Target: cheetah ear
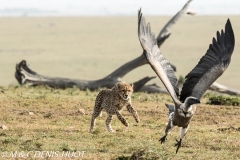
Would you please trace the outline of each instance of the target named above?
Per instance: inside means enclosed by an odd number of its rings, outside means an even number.
[[[116,85],[116,88],[119,90],[120,83],[119,81]]]
[[[131,87],[135,87],[134,86],[133,82],[132,84],[130,84]]]

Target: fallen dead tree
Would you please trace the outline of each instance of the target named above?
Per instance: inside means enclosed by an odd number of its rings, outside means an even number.
[[[45,76],[38,74],[30,69],[27,65],[26,60],[22,60],[19,64],[16,65],[15,77],[21,85],[30,85],[34,86],[39,85],[47,85],[51,87],[58,88],[67,88],[76,87],[83,90],[88,89],[93,90],[104,87],[109,88],[113,86],[118,82],[128,73],[134,69],[140,66],[147,64],[147,60],[145,58],[143,53],[140,56],[133,60],[123,65],[107,76],[101,79],[92,81],[66,78],[52,77]],[[170,29],[182,15],[187,14],[187,9],[189,4],[192,0],[189,0],[185,5],[163,28],[158,35],[157,40],[158,47],[160,47],[163,43],[170,35]],[[167,93],[165,89],[163,89],[156,85],[144,85],[149,81],[155,77],[145,77],[140,80],[134,83],[134,90],[137,91],[150,92]],[[174,70],[177,68],[173,65],[171,65]]]
[[[222,93],[231,95],[240,96],[240,91],[235,89],[230,88],[215,82],[210,86],[209,90],[215,91],[219,93]]]
[[[104,78],[97,80],[92,81],[75,79],[64,78],[43,76],[33,71],[27,66],[27,61],[23,60],[18,64],[16,66],[15,77],[19,83],[19,84],[24,85],[36,86],[41,85],[46,85],[55,88],[63,88],[61,89],[77,87],[82,90],[87,90],[85,89],[94,90],[105,87],[109,88],[113,87],[116,83],[121,81],[121,79],[120,75],[124,73],[119,70],[115,70],[119,72],[114,72],[108,76]],[[147,76],[133,83],[134,85],[134,91],[150,92],[151,93],[155,92],[162,93],[166,93],[166,90],[161,88],[158,86],[149,85],[145,85],[146,83],[156,77],[149,77]]]
[[[18,64],[16,66],[15,77],[19,83],[19,84],[26,85],[36,86],[39,85],[46,85],[55,88],[63,88],[61,89],[76,87],[82,90],[90,89],[91,90],[95,90],[99,88],[104,88],[102,87],[110,88],[116,84],[117,82],[121,81],[121,77],[119,76],[123,74],[119,69],[114,72],[108,76],[104,78],[97,80],[92,81],[75,79],[64,78],[43,76],[33,71],[27,66],[27,61],[23,60]],[[138,91],[142,86],[155,77],[145,77],[138,81],[133,83],[134,85],[134,90]]]

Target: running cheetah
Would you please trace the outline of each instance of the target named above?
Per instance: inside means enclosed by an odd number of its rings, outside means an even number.
[[[92,132],[94,128],[96,119],[101,113],[104,108],[108,115],[106,121],[106,126],[108,131],[110,132],[114,132],[114,131],[111,126],[112,116],[116,114],[118,118],[127,128],[129,125],[127,121],[122,115],[120,112],[124,106],[126,106],[128,111],[132,114],[138,124],[139,120],[140,122],[137,111],[132,107],[131,101],[131,97],[133,90],[133,84],[129,84],[124,82],[118,82],[112,89],[108,89],[100,91],[96,98],[94,110],[92,116],[91,124],[90,129],[89,131]]]

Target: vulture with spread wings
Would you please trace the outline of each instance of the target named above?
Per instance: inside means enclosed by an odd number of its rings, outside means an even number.
[[[196,110],[197,105],[196,104],[200,103],[200,99],[205,92],[218,77],[220,77],[230,64],[231,58],[234,48],[235,42],[234,35],[230,20],[228,19],[225,26],[225,31],[217,32],[217,37],[212,39],[212,44],[209,45],[209,48],[204,56],[200,60],[193,70],[187,74],[185,83],[184,84],[180,96],[179,91],[177,84],[177,79],[173,70],[169,63],[163,56],[157,45],[157,41],[154,34],[151,30],[150,23],[146,24],[145,20],[142,16],[141,10],[139,10],[138,17],[138,35],[140,42],[145,54],[146,59],[152,68],[156,73],[168,91],[174,103],[174,106],[168,105],[167,106],[170,112],[169,117],[169,121],[166,128],[164,136],[160,140],[161,143],[165,142],[167,136],[175,126],[181,127],[180,130],[180,140],[174,145],[177,147],[176,154],[181,146],[182,140],[186,134],[189,127],[190,121]]]

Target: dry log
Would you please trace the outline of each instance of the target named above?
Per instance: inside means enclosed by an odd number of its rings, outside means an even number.
[[[240,91],[238,90],[227,87],[216,82],[215,82],[210,86],[209,90],[215,91],[221,93],[223,93],[231,95],[240,96]]]
[[[104,88],[102,87],[110,88],[114,86],[117,82],[121,81],[121,77],[118,75],[124,75],[123,71],[119,69],[108,76],[102,79],[97,80],[93,81],[82,80],[54,77],[49,77],[40,75],[33,71],[27,66],[27,61],[23,60],[18,64],[17,63],[16,68],[15,77],[20,84],[25,85],[23,84],[35,86],[40,85],[46,85],[55,88],[63,88],[61,89],[76,87],[83,90],[89,89],[91,90],[95,90],[99,88]],[[134,83],[134,90],[137,91],[146,83],[156,77],[146,77]],[[119,74],[116,73],[120,72],[119,73]],[[124,65],[123,68],[125,67]]]
[[[149,85],[145,85],[141,87],[138,91],[139,92],[156,93],[160,93],[169,94],[167,90],[165,88],[161,88],[161,87],[154,83],[154,84]]]
[[[87,90],[85,89],[94,90],[101,88],[109,88],[113,87],[116,83],[121,81],[121,77],[119,77],[119,75],[123,76],[125,72],[124,72],[120,69],[118,69],[108,76],[102,79],[97,80],[93,81],[83,80],[73,79],[54,77],[49,77],[40,75],[33,71],[27,66],[27,61],[23,60],[18,64],[17,63],[16,68],[15,77],[19,83],[19,84],[23,85],[34,86],[42,85],[46,85],[53,88],[63,88],[61,89],[76,87],[82,90]],[[155,84],[156,85],[145,85],[146,83],[156,77],[145,77],[140,80],[136,82],[132,83],[134,84],[134,91],[136,92],[141,91],[139,92],[158,93],[167,93],[166,90],[161,88]],[[125,68],[126,67],[124,65],[123,68]],[[117,74],[118,72],[119,70],[119,74]]]

